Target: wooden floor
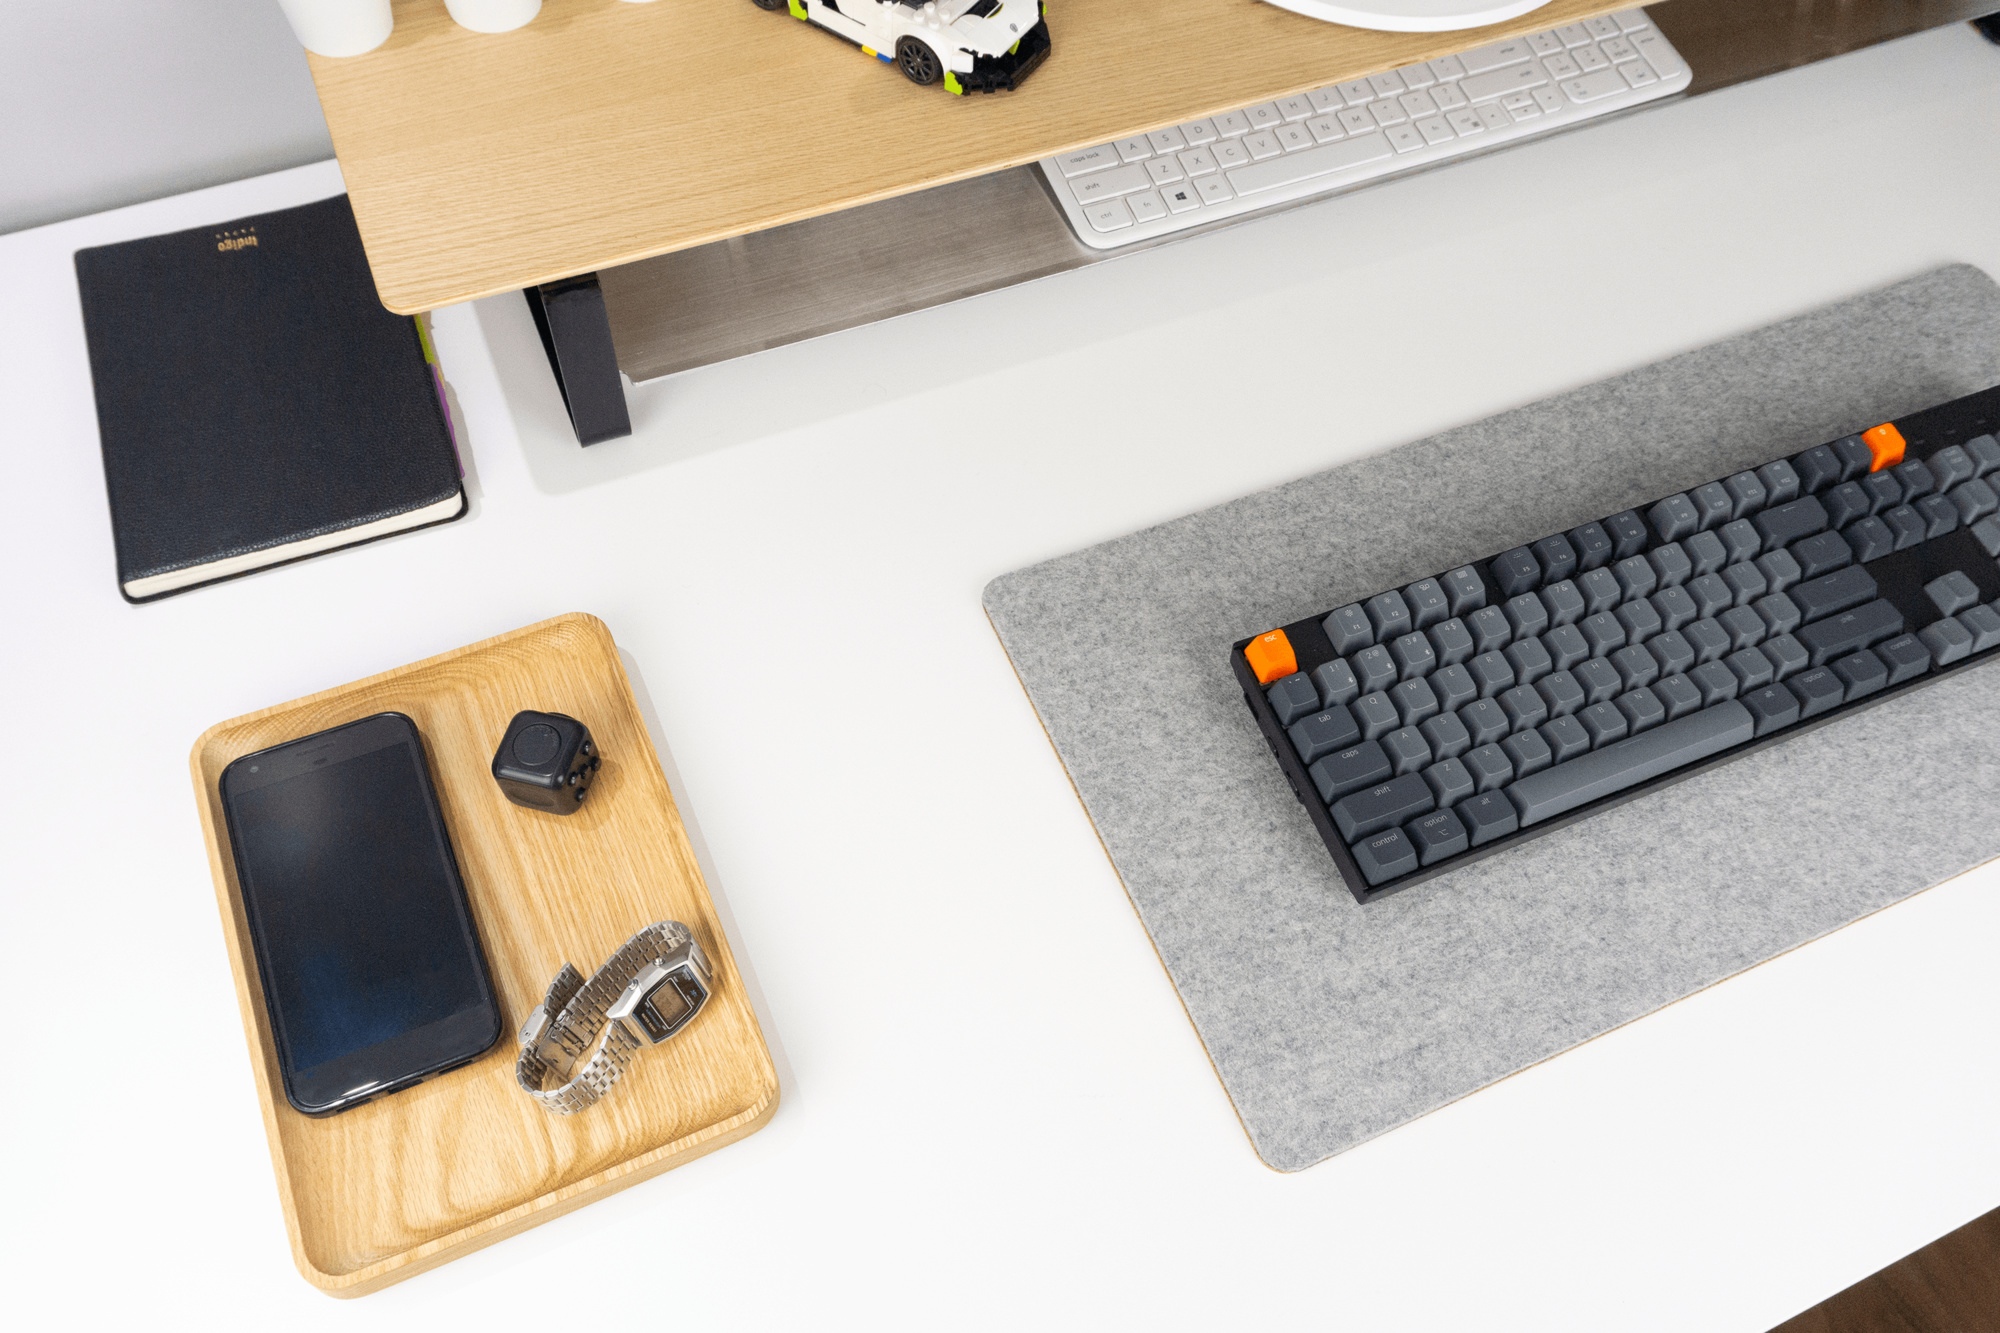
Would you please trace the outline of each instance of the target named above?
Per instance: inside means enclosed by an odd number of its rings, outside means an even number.
[[[1782,1324],[1772,1333],[2000,1333],[2000,1209],[1994,1210]]]

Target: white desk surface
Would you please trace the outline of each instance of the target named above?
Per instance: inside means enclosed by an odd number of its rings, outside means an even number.
[[[16,717],[0,790],[0,961],[17,1017],[0,1120],[9,1150],[0,1270],[10,1309],[76,1321],[79,1309],[210,1326],[524,1329],[660,1312],[689,1329],[1274,1327],[1762,1330],[1999,1203],[2000,865],[1989,865],[1309,1170],[1283,1177],[1259,1165],[977,602],[992,575],[1958,259],[2000,272],[2000,52],[1961,26],[1093,269],[642,386],[633,438],[579,451],[518,297],[438,313],[440,353],[467,426],[470,519],[136,609],[118,599],[71,250],[290,204],[338,189],[330,163],[0,239],[1,697]],[[604,616],[622,644],[776,1053],[785,1100],[765,1131],[688,1167],[355,1304],[322,1297],[292,1272],[192,798],[185,755],[208,724],[575,608]]]

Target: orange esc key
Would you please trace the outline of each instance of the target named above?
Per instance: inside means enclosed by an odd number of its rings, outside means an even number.
[[[1894,423],[1883,423],[1864,432],[1861,438],[1872,454],[1870,471],[1874,472],[1898,465],[1905,459],[1906,441]]]
[[[1280,628],[1258,636],[1244,647],[1244,655],[1260,684],[1269,685],[1298,671],[1294,649],[1284,631]]]

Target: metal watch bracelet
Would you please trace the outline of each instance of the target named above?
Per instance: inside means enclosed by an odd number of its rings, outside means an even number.
[[[637,931],[588,981],[566,961],[520,1031],[516,1076],[520,1087],[551,1113],[568,1115],[587,1108],[609,1092],[639,1049],[668,1040],[688,1024],[705,1004],[712,984],[708,961],[684,924],[662,920]]]

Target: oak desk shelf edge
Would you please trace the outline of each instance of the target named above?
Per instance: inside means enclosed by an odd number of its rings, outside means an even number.
[[[352,59],[308,58],[384,305],[410,314],[599,270],[1021,165],[1054,154],[1631,6],[1599,0],[1558,0],[1516,19],[1479,30],[1423,34],[1364,31],[1307,19],[1258,0],[1050,0],[1053,55],[1017,92],[959,97],[914,85],[825,32],[741,0],[546,0],[540,17],[512,34],[475,34],[454,25],[439,0],[397,0],[395,32],[381,49]]]

